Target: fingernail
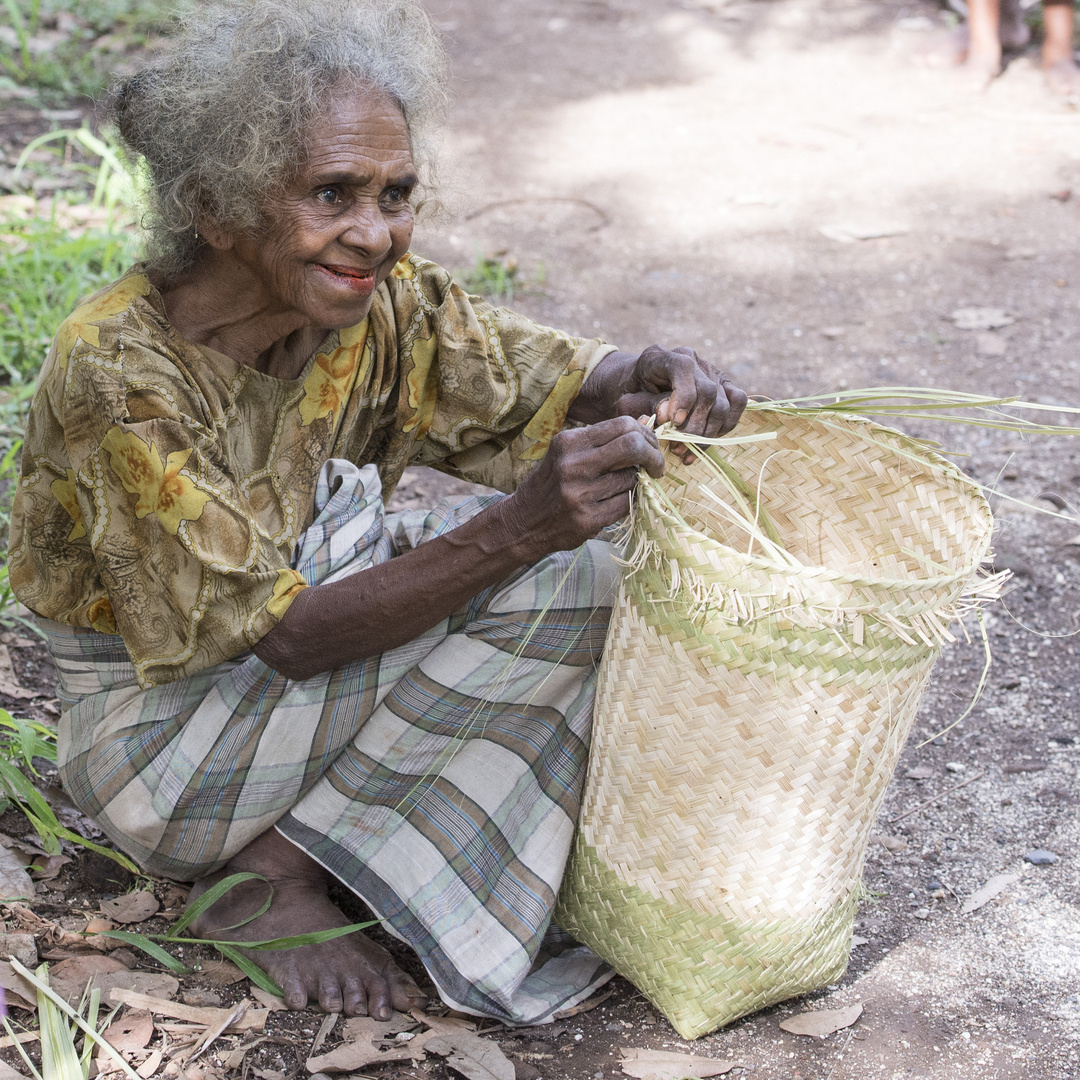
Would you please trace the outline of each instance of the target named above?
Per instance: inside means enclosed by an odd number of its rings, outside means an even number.
[[[686,421],[688,414],[686,410],[679,410],[675,415],[675,422],[677,426],[681,426]]]

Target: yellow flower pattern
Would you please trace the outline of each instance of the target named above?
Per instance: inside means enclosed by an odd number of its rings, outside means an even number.
[[[407,377],[408,403],[413,415],[403,425],[405,432],[414,432],[417,439],[425,438],[431,426],[437,402],[438,394],[436,359],[438,350],[438,338],[433,332],[428,338],[417,338],[414,342],[411,351],[412,368]]]
[[[125,312],[136,298],[147,295],[152,287],[145,274],[135,273],[127,276],[83,303],[62,323],[57,333],[56,342],[57,357],[61,365],[66,365],[71,353],[80,339],[96,347],[101,346],[99,323]]]
[[[277,619],[281,619],[297,594],[303,589],[307,587],[305,580],[298,572],[290,568],[281,568],[278,572],[271,597],[267,602],[266,607],[267,611]]]
[[[170,453],[164,464],[153,442],[149,445],[133,433],[114,426],[103,440],[102,446],[109,453],[111,466],[128,492],[139,496],[135,509],[136,519],[155,514],[168,533],[176,535],[182,521],[198,519],[211,496],[197,489],[192,480],[181,472],[193,452],[191,448]]]
[[[82,513],[76,498],[76,479],[74,470],[69,467],[66,471],[66,478],[53,481],[50,487],[53,494],[74,521],[73,527],[67,537],[69,543],[74,541],[86,535],[85,524]]]
[[[332,333],[299,382],[260,376],[224,355],[183,340],[169,324],[163,302],[140,266],[80,306],[61,326],[35,395],[9,533],[9,579],[20,601],[46,618],[123,637],[141,686],[170,682],[242,654],[274,627],[307,584],[289,565],[298,538],[310,519],[319,471],[330,457],[378,466],[387,499],[408,464],[434,465],[460,476],[510,491],[543,454],[589,369],[611,349],[601,342],[571,339],[464,293],[441,267],[408,255],[377,289],[367,321]]]
[[[368,320],[358,326],[340,332],[340,347],[329,354],[320,354],[316,357],[311,370],[304,383],[304,395],[299,407],[302,425],[306,427],[325,416],[331,416],[331,428],[336,427],[342,409],[350,395],[363,361],[369,359],[370,353],[366,348]]]

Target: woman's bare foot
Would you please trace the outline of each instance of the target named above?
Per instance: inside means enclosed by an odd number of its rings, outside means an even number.
[[[1002,68],[1000,56],[982,56],[972,53],[966,62],[958,71],[955,77],[959,89],[963,92],[976,94],[984,92],[1001,73]]]
[[[1044,67],[1044,74],[1047,87],[1052,93],[1065,97],[1080,98],[1080,67],[1073,58],[1059,60]]]
[[[225,869],[196,883],[191,892],[192,901],[226,875],[243,871],[261,874],[273,888],[272,904],[264,914],[234,929],[227,929],[257,912],[267,898],[268,885],[260,881],[247,881],[233,888],[194,921],[191,928],[198,936],[225,941],[259,941],[346,926],[349,921],[327,898],[329,875],[321,866],[271,828],[234,857]],[[320,944],[284,950],[243,950],[281,986],[289,1009],[305,1009],[309,998],[315,998],[324,1011],[388,1019],[393,1009],[405,1012],[422,1004],[425,998],[410,978],[395,965],[387,951],[358,932]]]

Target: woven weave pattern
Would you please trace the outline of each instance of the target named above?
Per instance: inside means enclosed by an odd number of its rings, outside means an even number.
[[[771,441],[731,446],[723,454],[748,494],[747,509],[778,537],[781,547],[762,552],[720,512],[709,490],[714,476],[701,461],[687,467],[670,456],[667,476],[639,486],[629,564],[605,650],[579,836],[555,917],[642,989],[686,1038],[703,1034],[746,1013],[834,980],[846,965],[856,901],[870,828],[917,710],[930,669],[965,598],[980,593],[975,576],[988,548],[992,521],[978,489],[953,467],[909,438],[862,420],[793,418],[759,410],[748,415],[738,432],[776,432]]]

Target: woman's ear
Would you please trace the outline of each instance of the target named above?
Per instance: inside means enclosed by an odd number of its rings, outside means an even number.
[[[207,220],[197,220],[196,225],[196,234],[200,240],[216,250],[223,251],[231,249],[235,245],[236,234],[220,227]]]

